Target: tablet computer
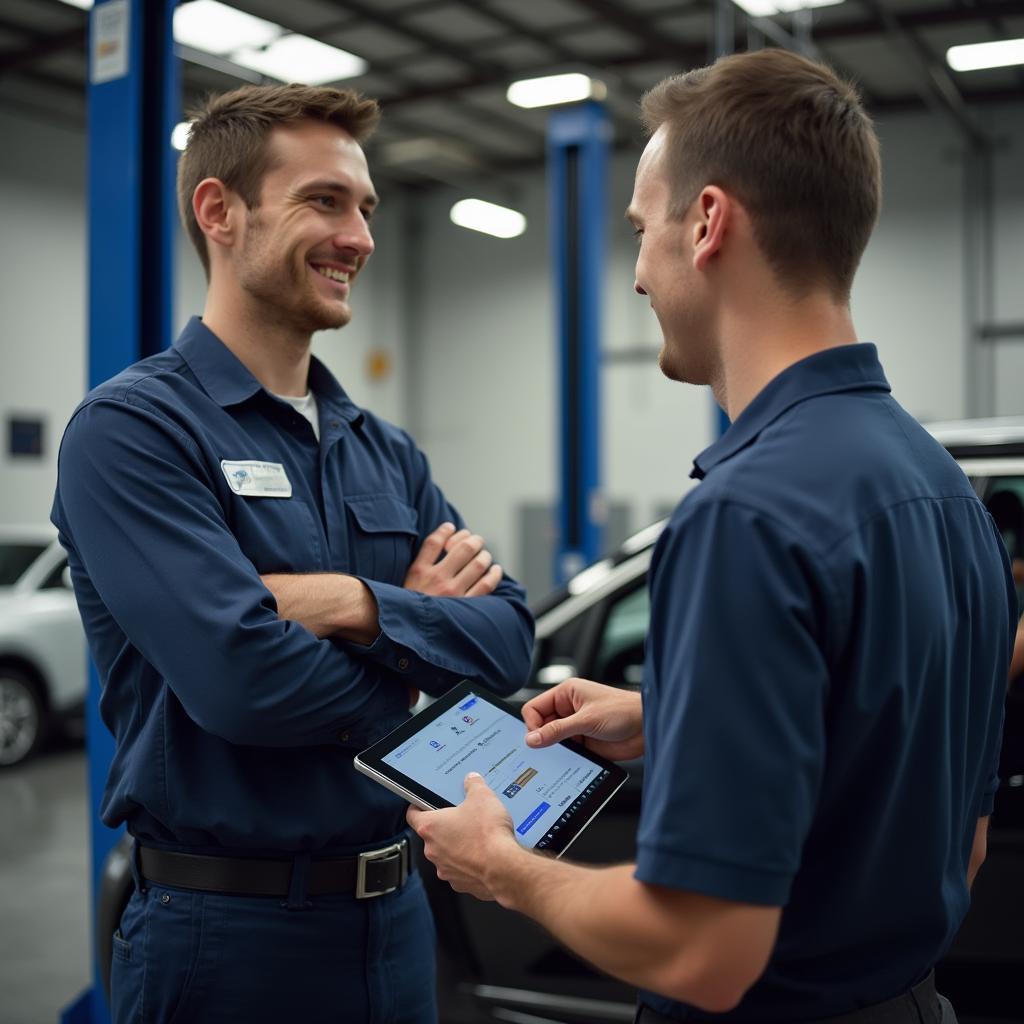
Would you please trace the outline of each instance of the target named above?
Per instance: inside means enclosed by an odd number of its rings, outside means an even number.
[[[355,768],[423,810],[455,806],[464,799],[464,778],[471,770],[479,773],[504,804],[511,815],[517,840],[525,847],[561,855],[629,776],[625,769],[569,740],[539,750],[526,746],[526,724],[511,707],[480,686],[464,681],[355,758]]]

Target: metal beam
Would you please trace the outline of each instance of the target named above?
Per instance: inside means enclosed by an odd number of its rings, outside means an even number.
[[[943,62],[939,60],[914,32],[900,24],[899,20],[877,0],[859,0],[860,4],[882,22],[891,37],[917,70],[921,80],[922,96],[929,105],[950,117],[969,142],[977,148],[987,148],[991,142],[970,111],[954,80]]]

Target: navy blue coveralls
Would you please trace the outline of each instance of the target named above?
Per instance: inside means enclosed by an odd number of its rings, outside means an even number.
[[[111,828],[123,822],[143,845],[185,853],[297,858],[298,876],[307,856],[345,855],[385,845],[403,834],[405,803],[352,769],[352,756],[406,719],[410,686],[437,696],[465,677],[505,694],[516,690],[527,676],[534,630],[522,588],[506,576],[492,596],[471,599],[435,598],[402,588],[403,577],[425,537],[444,521],[463,522],[432,480],[426,459],[406,434],[355,405],[314,357],[309,382],[319,406],[320,442],[299,412],[271,396],[199,319],[192,319],[173,348],[136,364],[90,393],[74,413],[62,442],[53,518],[66,549],[89,644],[102,681],[101,713],[117,742],[100,814]],[[150,886],[131,899],[116,940],[113,979],[115,1020],[428,1022],[434,1020],[434,931],[420,882],[415,874],[402,890],[360,901],[351,894],[291,899],[229,896]],[[362,578],[377,599],[381,632],[370,646],[318,639],[298,623],[282,620],[259,574],[341,572]],[[291,497],[237,494],[221,461],[277,464],[290,482]]]
[[[652,615],[644,677],[645,785],[638,839],[638,879],[735,901],[783,907],[779,936],[767,970],[734,1011],[716,1016],[647,992],[640,1001],[670,1019],[796,1022],[821,1019],[884,1002],[919,983],[949,946],[969,906],[966,872],[977,821],[992,810],[1009,652],[1017,607],[1003,545],[990,517],[955,462],[893,399],[873,345],[857,344],[824,351],[794,364],[769,383],[716,443],[697,458],[693,475],[703,481],[677,507],[655,550],[650,577]]]

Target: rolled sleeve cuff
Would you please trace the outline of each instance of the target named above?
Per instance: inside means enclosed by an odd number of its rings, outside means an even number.
[[[702,894],[733,901],[768,906],[783,906],[788,902],[793,875],[740,865],[730,864],[657,848],[648,844],[641,844],[638,849],[635,877],[638,881]]]

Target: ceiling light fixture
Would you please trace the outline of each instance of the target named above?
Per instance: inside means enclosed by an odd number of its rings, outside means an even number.
[[[581,73],[568,73],[516,81],[507,88],[506,98],[513,104],[527,109],[581,101],[589,99],[603,100],[607,93],[605,83]]]
[[[63,0],[64,3],[85,10],[90,10],[93,6],[95,0]]]
[[[520,236],[526,230],[526,218],[517,211],[478,199],[466,199],[457,202],[451,207],[450,220],[458,226],[477,231],[501,238],[510,238]]]
[[[843,0],[733,0],[749,16],[756,18],[761,17],[768,17],[782,13],[790,13],[801,9],[831,6],[843,2]]]
[[[229,55],[232,62],[286,82],[301,82],[308,85],[317,85],[362,75],[369,67],[363,58],[303,35],[291,34],[278,38],[262,49],[240,49]]]
[[[172,131],[170,139],[172,147],[179,151],[184,151],[187,146],[189,134],[191,127],[191,122],[178,122]]]
[[[954,46],[948,49],[946,55],[947,63],[954,70],[959,72],[1019,65],[1024,64],[1024,38]]]
[[[210,53],[223,56],[239,49],[265,46],[280,36],[283,30],[280,26],[214,0],[193,0],[180,5],[174,12],[174,37],[176,42]]]
[[[182,57],[203,64],[202,54],[208,54],[228,62],[222,70],[230,71],[231,64],[281,81],[317,85],[362,75],[368,69],[368,63],[358,56],[303,35],[289,32],[278,24],[256,17],[216,0],[188,0],[176,9],[174,16],[174,36]]]

